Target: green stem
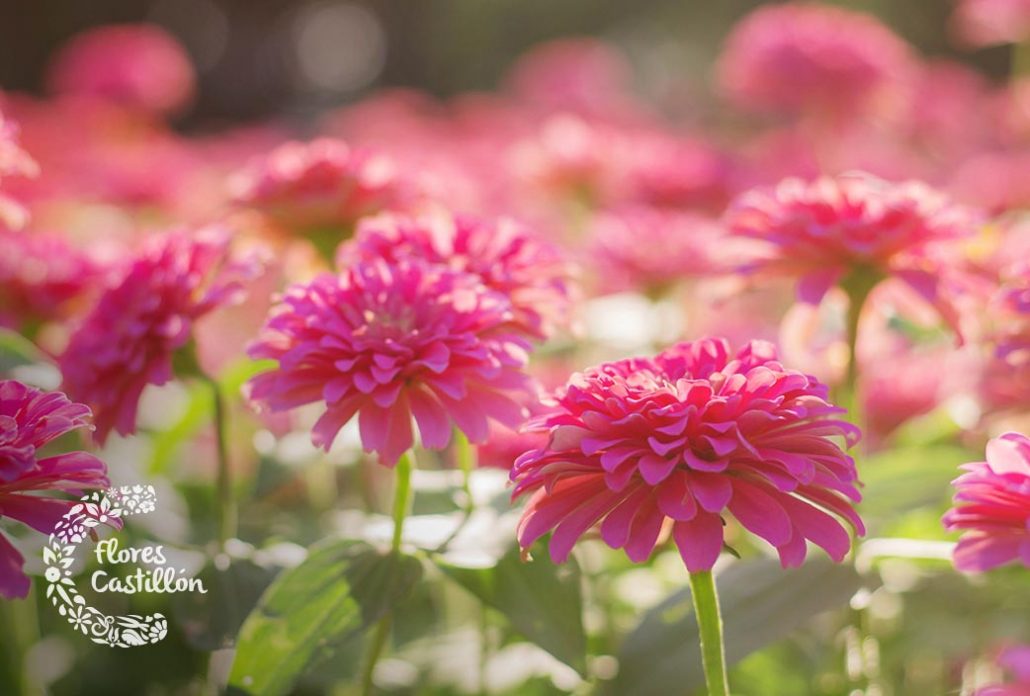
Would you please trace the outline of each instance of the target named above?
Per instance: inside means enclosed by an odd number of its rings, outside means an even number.
[[[853,423],[861,427],[863,423],[861,403],[858,391],[859,371],[857,349],[859,326],[862,312],[869,295],[883,277],[876,269],[860,267],[855,269],[841,281],[841,286],[848,298],[848,304],[846,326],[846,337],[848,350],[846,375],[842,386],[843,392],[837,400],[839,405],[845,406],[848,410]]]
[[[729,691],[723,641],[723,629],[715,583],[711,571],[690,572],[690,584],[693,603],[699,632],[703,666],[706,680],[708,696],[729,696]]]
[[[226,402],[219,383],[212,377],[205,375],[204,379],[212,389],[214,412],[214,424],[216,436],[217,464],[216,487],[216,507],[218,542],[220,551],[225,552],[226,542],[236,534],[236,515],[228,448],[228,416]]]
[[[462,473],[462,489],[466,498],[465,507],[466,511],[470,511],[475,507],[471,489],[471,475],[477,464],[475,450],[464,433],[460,430],[455,431],[455,454],[458,466]]]
[[[1010,80],[1014,81],[1020,78],[1030,75],[1030,41],[1023,41],[1012,46],[1012,50],[1010,70]]]
[[[411,495],[411,476],[414,465],[412,451],[403,455],[397,463],[393,509],[394,527],[391,544],[391,554],[399,554],[402,544],[404,523],[409,511]],[[362,674],[362,696],[371,696],[374,688],[373,678],[376,665],[384,649],[389,636],[393,618],[392,613],[388,612],[378,622],[369,649],[368,656]]]

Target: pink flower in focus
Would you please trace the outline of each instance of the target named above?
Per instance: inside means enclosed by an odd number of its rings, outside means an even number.
[[[93,455],[81,451],[40,456],[40,450],[56,439],[70,432],[89,427],[89,409],[84,405],[72,402],[61,392],[44,392],[13,380],[0,381],[0,516],[17,520],[44,534],[52,533],[57,522],[73,505],[73,501],[30,495],[40,491],[58,491],[81,495],[81,489],[108,487],[105,464]],[[29,579],[22,570],[24,558],[4,536],[0,533],[0,596],[9,599],[26,596],[30,586]]]
[[[182,110],[192,98],[195,87],[195,75],[188,55],[175,38],[155,24],[126,24],[104,26],[87,31],[73,38],[59,53],[51,66],[48,77],[49,86],[54,93],[103,99],[136,110],[156,114],[168,114]]]
[[[868,15],[819,4],[785,3],[759,7],[735,26],[726,43],[718,66],[718,81],[724,93],[740,106],[757,111],[798,113],[811,112],[839,116],[852,115],[878,105],[904,82],[913,67],[913,60],[907,45],[879,21]]]
[[[1026,0],[960,0],[952,18],[952,28],[958,38],[967,44],[973,46],[985,46],[999,44],[1018,44],[1030,37],[1030,3]]]
[[[20,232],[0,229],[0,324],[19,328],[25,324],[34,325],[60,318],[72,301],[82,296],[99,281],[101,270],[89,256],[60,236],[37,233]]]
[[[512,304],[515,322],[526,334],[539,338],[548,336],[557,325],[567,322],[570,312],[572,267],[561,251],[514,220],[502,218],[495,221],[434,211],[419,217],[386,214],[363,220],[353,240],[340,246],[337,252],[337,266],[342,269],[355,262],[383,259],[392,264],[411,258],[418,258],[477,276],[485,286],[506,296]]]
[[[351,233],[359,218],[389,209],[405,208],[412,200],[413,190],[389,158],[368,150],[353,148],[342,141],[325,138],[304,143],[290,142],[279,146],[266,156],[255,160],[231,180],[232,194],[237,203],[264,213],[284,230],[306,233],[334,230],[339,231],[341,240]]]
[[[986,461],[967,464],[961,468],[967,472],[952,482],[956,489],[954,507],[945,514],[942,522],[949,531],[962,531],[963,535],[954,551],[954,563],[958,570],[968,572],[984,572],[1016,560],[1030,568],[1030,439],[1018,433],[1009,432],[987,442]]]
[[[607,364],[573,376],[556,397],[558,411],[529,421],[528,431],[549,433],[549,444],[520,456],[512,471],[516,497],[532,493],[518,530],[520,546],[527,548],[551,529],[550,554],[557,563],[565,560],[577,539],[599,522],[601,538],[612,548],[624,548],[631,561],[642,562],[651,555],[663,526],[667,525],[689,571],[710,570],[723,547],[723,515],[728,514],[777,548],[783,566],[800,566],[807,553],[806,539],[822,547],[839,562],[852,546],[847,530],[829,512],[847,519],[861,535],[865,530],[851,503],[860,499],[854,462],[831,438],[839,435],[852,444],[860,437],[857,428],[838,418],[844,410],[828,403],[828,388],[810,376],[782,368],[771,344],[755,340],[733,355],[724,339],[707,339],[675,345],[653,359],[635,358]]]
[[[278,367],[251,380],[247,387],[248,398],[276,413],[312,403],[324,403],[326,408],[311,434],[314,444],[329,450],[340,428],[357,414],[364,450],[377,452],[381,462],[391,467],[413,445],[412,416],[417,423],[423,447],[442,450],[450,442],[452,422],[476,444],[487,440],[490,419],[512,427],[520,422],[524,411],[518,403],[531,388],[524,370],[530,344],[513,326],[514,315],[508,298],[483,286],[477,277],[418,260],[393,263],[381,259],[353,264],[338,275],[323,274],[308,284],[293,286],[274,310],[249,352],[252,358],[278,360]]]
[[[643,207],[631,207],[600,214],[591,227],[592,239],[592,256],[597,262],[597,275],[604,288],[616,291],[640,289],[647,293],[659,293],[685,278],[711,275],[728,269],[733,258],[725,251],[726,236],[718,222],[702,215]]]
[[[38,165],[19,145],[19,128],[0,111],[0,225],[15,229],[21,228],[27,221],[27,212],[21,204],[3,193],[3,179],[10,177],[34,177],[38,175]]]
[[[798,293],[803,302],[818,303],[829,288],[853,272],[900,277],[937,307],[941,304],[941,275],[946,265],[940,257],[944,244],[974,233],[977,219],[972,212],[951,202],[946,196],[919,182],[892,183],[864,174],[848,174],[806,182],[790,177],[774,187],[752,190],[737,198],[726,214],[729,232],[762,242],[766,252],[745,267],[745,271],[798,278]]]
[[[191,341],[193,322],[221,306],[240,300],[244,292],[243,283],[259,272],[256,258],[232,255],[228,229],[210,226],[195,233],[175,232],[149,239],[74,332],[59,361],[68,393],[90,405],[96,415],[96,438],[102,443],[112,429],[124,435],[134,433],[138,401],[147,384],[162,385],[173,379],[173,355]]]

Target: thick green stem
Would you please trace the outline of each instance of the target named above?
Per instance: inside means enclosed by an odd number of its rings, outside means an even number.
[[[466,499],[465,504],[466,511],[470,511],[475,507],[471,489],[471,475],[477,464],[475,450],[464,433],[460,430],[455,431],[455,450],[456,462],[462,474],[462,489]]]
[[[729,692],[723,638],[723,629],[715,583],[711,571],[689,573],[692,598],[699,632],[703,666],[706,680],[708,696],[729,696]]]
[[[228,446],[228,416],[226,402],[219,383],[213,378],[205,375],[204,379],[212,390],[217,459],[216,490],[216,510],[219,551],[225,552],[226,542],[236,534],[236,514],[232,483]]]
[[[395,470],[396,474],[393,513],[394,527],[391,544],[391,553],[398,554],[402,544],[404,523],[409,511],[411,495],[411,476],[413,468],[413,453],[407,453],[399,459]],[[374,673],[376,665],[384,649],[390,633],[393,616],[388,612],[377,623],[369,648],[368,655],[362,675],[362,696],[371,696],[374,688]]]

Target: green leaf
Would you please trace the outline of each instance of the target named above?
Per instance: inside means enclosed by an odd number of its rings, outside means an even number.
[[[890,518],[901,512],[925,506],[946,504],[952,493],[950,482],[960,474],[960,464],[983,459],[963,448],[947,445],[894,449],[874,455],[860,464],[859,473],[864,484],[863,497],[859,510],[864,518]]]
[[[859,587],[860,578],[851,565],[836,565],[826,558],[817,556],[800,568],[785,570],[773,559],[760,559],[736,562],[716,577],[724,624],[727,663],[731,665],[760,648],[785,636],[816,614],[846,604]],[[619,674],[606,688],[606,693],[640,696],[664,696],[671,693],[687,693],[704,685],[697,626],[694,617],[689,589],[685,588],[672,595],[647,613],[639,625],[625,640],[619,654]]]
[[[182,631],[187,642],[199,650],[210,651],[231,646],[242,624],[272,580],[276,571],[259,566],[248,560],[235,560],[224,571],[209,562],[197,576],[203,583],[206,593],[193,592],[178,594],[173,597],[172,606],[175,623]]]
[[[17,367],[40,363],[49,363],[50,361],[42,351],[30,341],[18,333],[9,329],[0,328],[0,374],[6,373]]]
[[[518,548],[512,548],[492,568],[469,568],[450,563],[441,556],[433,559],[444,573],[487,605],[502,613],[520,634],[584,675],[586,663],[586,639],[582,621],[581,575],[577,564],[571,559],[561,566],[552,563],[546,551],[541,548],[531,561],[523,561]]]
[[[231,690],[259,695],[287,693],[296,680],[316,661],[330,657],[337,647],[358,636],[408,596],[422,574],[421,564],[416,558],[401,554],[383,554],[363,542],[334,540],[314,547],[305,562],[295,568],[283,572],[264,593],[258,605],[243,624],[229,681]]]

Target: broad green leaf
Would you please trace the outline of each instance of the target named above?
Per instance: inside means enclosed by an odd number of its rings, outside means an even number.
[[[423,571],[418,559],[401,554],[382,554],[364,542],[335,540],[315,547],[304,563],[281,574],[264,593],[258,605],[242,625],[229,681],[231,690],[259,695],[287,693],[297,678],[316,661],[330,656],[335,648],[360,635],[409,595]]]
[[[440,556],[434,559],[443,572],[485,604],[502,613],[520,634],[581,673],[585,673],[586,639],[582,621],[581,575],[578,566],[573,559],[562,565],[555,565],[542,546],[530,561],[522,561],[518,548],[513,548],[502,557],[493,568],[468,568],[449,563]]]
[[[835,565],[826,557],[814,557],[801,568],[785,570],[775,560],[759,559],[736,562],[716,577],[724,623],[727,661],[730,666],[760,648],[785,636],[816,614],[846,604],[859,587],[861,579],[850,565]],[[697,629],[689,590],[685,587],[648,612],[635,630],[626,638],[620,651],[618,676],[607,686],[606,693],[640,696],[664,696],[671,693],[688,693],[704,684]]]
[[[960,474],[960,464],[979,459],[976,455],[960,447],[944,445],[895,449],[873,455],[860,464],[859,475],[864,484],[863,495],[860,511],[864,518],[892,517],[901,512],[929,505],[940,505],[946,503],[952,494],[950,482]]]
[[[175,623],[182,631],[187,642],[197,649],[209,651],[231,646],[242,624],[272,580],[276,571],[259,566],[248,560],[235,560],[224,571],[209,562],[197,576],[203,583],[207,593],[192,592],[173,595],[172,606]]]
[[[14,368],[39,363],[51,362],[42,351],[30,341],[18,333],[9,329],[0,328],[0,374],[6,373]]]

